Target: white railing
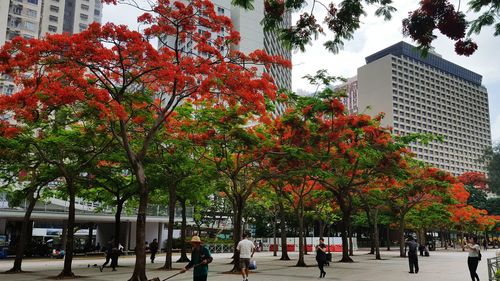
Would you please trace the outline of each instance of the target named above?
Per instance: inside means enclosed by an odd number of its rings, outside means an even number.
[[[491,258],[487,259],[488,271],[489,281],[500,281],[500,257],[493,257],[495,258]],[[497,274],[498,272],[498,276]]]
[[[205,246],[208,248],[211,253],[233,253],[234,251],[234,246],[230,244],[206,244]]]

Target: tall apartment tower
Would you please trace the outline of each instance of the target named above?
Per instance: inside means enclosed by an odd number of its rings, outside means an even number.
[[[484,149],[491,146],[491,138],[487,90],[482,84],[482,76],[444,59],[438,54],[431,52],[423,58],[419,50],[406,42],[400,42],[367,57],[365,65],[358,69],[357,78],[348,83],[352,88],[357,88],[357,101],[349,101],[351,108],[357,107],[360,111],[373,115],[382,112],[386,113],[382,124],[392,126],[395,134],[428,133],[443,137],[443,142],[436,140],[427,145],[413,144],[409,146],[419,159],[457,175],[467,171],[485,171],[484,165],[476,161],[482,156]]]
[[[231,6],[230,0],[213,0],[214,5],[223,5],[230,8],[229,13],[235,29],[240,33],[241,40],[239,45],[233,47],[244,53],[248,53],[261,48],[271,55],[278,55],[286,59],[291,60],[291,51],[284,48],[279,41],[276,33],[264,31],[260,23],[264,16],[264,1],[260,0],[254,1],[254,10],[248,10],[238,7]],[[291,69],[276,65],[272,65],[269,70],[269,74],[273,79],[278,88],[292,89],[292,74]],[[273,115],[281,115],[285,110],[284,104],[275,103],[276,108]],[[291,26],[291,12],[284,15],[283,27],[287,27]]]
[[[66,32],[72,34],[80,32],[87,28],[88,24],[95,22],[101,22],[102,12],[102,5],[101,0],[0,0],[0,46],[17,36],[21,36],[25,38],[39,38],[48,33],[61,33]],[[14,85],[10,82],[8,77],[0,77],[0,94],[8,94],[12,93],[14,89]]]
[[[264,0],[258,0],[253,2],[254,10],[246,10],[242,8],[233,6],[230,0],[212,0],[216,13],[231,18],[235,30],[239,32],[241,39],[239,44],[231,47],[244,53],[249,53],[259,49],[265,50],[268,54],[275,55],[279,55],[287,59],[291,59],[291,51],[287,50],[278,42],[278,38],[276,34],[271,32],[264,32],[262,25],[260,23],[264,16]],[[291,69],[279,66],[272,66],[269,71],[270,76],[273,78],[278,88],[282,88],[291,89],[292,79]],[[186,41],[180,48],[187,51],[193,51],[193,47],[192,42]],[[291,22],[291,14],[287,14],[284,18],[283,26],[290,26]],[[225,31],[222,31],[222,34],[212,34],[213,40],[219,36],[223,36]],[[173,39],[167,38],[167,45],[173,44]],[[199,27],[199,32],[208,31],[203,27]]]
[[[239,46],[237,46],[238,50],[247,53],[251,52],[257,49],[262,49],[271,55],[278,55],[286,59],[291,60],[291,51],[284,48],[278,40],[277,33],[264,31],[262,26],[260,23],[264,16],[264,0],[254,1],[254,10],[248,10],[238,7],[231,7],[230,13],[232,21],[236,30],[240,33],[241,39]],[[270,68],[269,73],[274,80],[278,88],[292,89],[291,69],[286,68],[274,65]],[[287,27],[291,26],[291,14],[287,13],[284,17],[283,25]],[[212,2],[217,3],[228,0],[215,0]]]

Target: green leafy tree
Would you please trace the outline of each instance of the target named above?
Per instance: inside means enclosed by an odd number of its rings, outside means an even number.
[[[397,179],[397,183],[391,185],[387,190],[385,198],[385,202],[390,207],[392,212],[397,218],[399,226],[399,231],[400,257],[406,256],[404,249],[404,243],[405,239],[404,235],[406,218],[407,214],[415,207],[424,205],[440,201],[448,191],[448,189],[455,180],[449,173],[432,167],[422,167],[417,163],[411,163],[408,167],[408,172],[406,176],[402,176]]]
[[[490,190],[496,194],[500,194],[500,142],[494,144],[491,148],[486,150],[484,154],[483,159],[487,164],[488,178],[488,185]]]
[[[136,195],[136,183],[129,167],[127,160],[122,153],[118,152],[119,148],[117,143],[112,143],[104,153],[97,158],[89,169],[87,188],[81,190],[79,194],[84,198],[101,203],[101,208],[108,207],[113,207],[115,212],[114,233],[114,247],[118,248],[120,243],[121,231],[121,218],[126,202]]]
[[[31,138],[10,138],[0,137],[0,160],[1,172],[3,184],[0,190],[6,194],[11,207],[19,206],[24,202],[28,201],[19,237],[15,238],[16,244],[16,255],[13,266],[7,273],[18,273],[22,272],[22,263],[28,241],[28,235],[31,215],[35,205],[41,197],[47,184],[55,180],[59,175],[52,165],[45,163],[37,158],[30,143]]]
[[[216,104],[196,109],[194,127],[189,133],[196,145],[207,152],[200,152],[205,160],[211,163],[220,177],[224,178],[225,184],[220,186],[221,190],[232,204],[233,212],[233,241],[235,249],[242,236],[243,229],[242,220],[247,200],[257,187],[260,182],[269,174],[260,168],[260,164],[265,157],[267,151],[266,144],[266,138],[262,129],[258,126],[253,126],[257,112],[248,110],[243,106],[225,107]],[[233,270],[239,271],[239,255],[235,255]]]

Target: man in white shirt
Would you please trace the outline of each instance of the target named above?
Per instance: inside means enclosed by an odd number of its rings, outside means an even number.
[[[243,279],[243,281],[248,281],[248,277],[249,271],[250,260],[253,256],[255,252],[255,247],[254,243],[250,240],[248,239],[249,235],[245,233],[242,235],[243,239],[238,243],[237,248],[238,253],[239,251],[240,263],[240,268]]]

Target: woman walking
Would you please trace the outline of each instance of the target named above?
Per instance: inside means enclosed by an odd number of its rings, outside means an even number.
[[[324,243],[324,239],[322,238],[319,239],[320,243],[316,248],[316,261],[318,262],[318,266],[320,270],[320,274],[319,278],[324,278],[326,274],[326,273],[324,270],[324,264],[325,266],[327,260],[326,255],[326,246]]]
[[[480,280],[478,275],[476,271],[478,266],[480,253],[480,247],[477,241],[477,237],[471,237],[468,239],[468,243],[464,245],[464,249],[465,248],[469,251],[468,262],[468,266],[470,273],[470,274],[472,281],[478,281]]]

